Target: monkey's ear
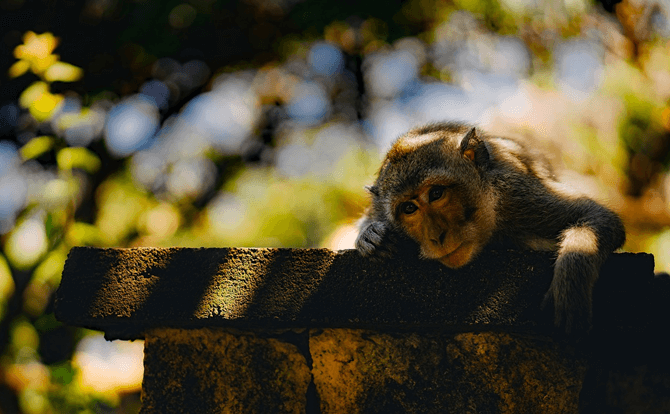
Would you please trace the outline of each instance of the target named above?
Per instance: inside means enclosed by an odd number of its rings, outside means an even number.
[[[465,158],[473,162],[477,165],[484,168],[488,165],[489,159],[489,153],[486,144],[479,137],[475,127],[472,127],[466,134],[461,142],[460,149],[461,155]]]
[[[370,185],[372,186],[365,186],[365,189],[371,194],[375,196],[378,196],[378,190],[376,186]]]

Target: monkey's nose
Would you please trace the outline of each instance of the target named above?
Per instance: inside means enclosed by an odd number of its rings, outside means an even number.
[[[431,238],[431,240],[434,244],[438,245],[442,245],[443,244],[446,237],[446,231],[443,231],[436,237]]]

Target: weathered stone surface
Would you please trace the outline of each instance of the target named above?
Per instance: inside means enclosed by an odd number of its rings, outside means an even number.
[[[166,329],[148,331],[145,346],[145,371],[142,413],[220,412],[237,413],[303,412],[310,413],[461,413],[465,412],[516,413],[670,412],[670,375],[667,364],[629,364],[627,354],[615,361],[604,361],[576,349],[570,342],[556,341],[546,336],[496,332],[431,333],[402,332],[390,333],[356,329],[313,329],[306,331],[263,332],[258,334],[233,330],[211,329]]]
[[[429,335],[413,333],[389,333],[351,329],[314,329],[310,331],[307,347],[300,349],[279,335],[275,338],[262,337],[248,332],[235,332],[216,329],[168,329],[150,330],[145,343],[145,371],[142,413],[215,412],[244,413],[294,412],[347,413],[452,413],[475,412],[517,413],[522,412],[561,413],[577,412],[586,364],[584,358],[576,357],[571,348],[544,338],[489,332]],[[309,382],[314,384],[316,405],[308,406]]]
[[[434,261],[422,261],[414,257],[398,257],[390,261],[376,262],[363,258],[355,251],[334,252],[324,249],[253,249],[231,248],[209,249],[170,248],[105,249],[95,248],[73,248],[67,260],[56,300],[56,316],[60,321],[105,331],[109,338],[141,338],[144,330],[156,327],[187,327],[220,326],[247,328],[277,328],[336,327],[387,329],[491,329],[496,327],[535,328],[549,325],[550,315],[540,313],[540,303],[551,281],[553,259],[551,253],[485,250],[474,263],[457,270],[449,269]],[[646,301],[630,301],[631,295],[641,298],[649,293],[653,276],[653,256],[644,254],[614,254],[603,268],[594,301],[594,322],[613,326],[637,324],[649,314]],[[624,296],[626,300],[610,300]]]
[[[291,413],[305,413],[307,388],[312,379],[305,358],[294,345],[272,338],[262,338],[250,333],[234,333],[203,328],[190,330],[172,329],[155,329],[146,334],[144,360],[145,372],[142,389],[142,414],[191,413],[256,413],[263,414],[272,412]]]
[[[105,331],[107,338],[146,338],[142,413],[198,412],[263,413],[267,412],[350,413],[573,412],[667,412],[670,406],[670,364],[664,337],[670,305],[670,276],[654,276],[652,255],[615,254],[605,263],[593,294],[594,327],[586,337],[566,338],[551,326],[551,310],[540,311],[540,303],[552,278],[552,254],[499,250],[485,250],[474,263],[456,271],[432,262],[406,256],[379,263],[362,258],[354,251],[334,252],[322,249],[193,249],[175,248],[107,249],[75,248],[70,252],[56,300],[56,317],[63,322]]]
[[[577,412],[582,380],[586,371],[586,363],[552,341],[503,333],[482,332],[432,336],[407,333],[393,335],[370,331],[342,329],[327,329],[322,331],[313,330],[310,336],[310,349],[313,361],[313,374],[322,413],[460,413],[471,412],[494,413],[566,413]]]
[[[646,365],[631,366],[621,369],[612,370],[606,378],[604,383],[605,393],[604,411],[611,412],[615,409],[625,413],[670,413],[670,371],[667,365],[660,367],[656,365],[650,364]]]

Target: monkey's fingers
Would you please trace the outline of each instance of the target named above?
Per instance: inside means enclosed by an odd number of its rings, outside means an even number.
[[[382,223],[378,222],[372,222],[362,229],[356,241],[356,249],[365,257],[373,255],[382,243],[386,229]]]
[[[397,235],[394,231],[389,231],[383,223],[377,222],[373,222],[362,230],[356,242],[356,247],[362,256],[370,258],[374,260],[384,260],[389,259],[397,255],[398,249],[397,242],[398,244]]]
[[[359,238],[356,242],[356,248],[360,254],[364,257],[369,257],[373,256],[377,248],[375,244],[364,238]]]
[[[397,255],[397,249],[395,244],[388,236],[385,241],[381,245],[377,247],[374,253],[371,257],[378,260],[384,259],[389,259]]]
[[[366,239],[359,239],[357,242],[356,247],[359,252],[363,256],[374,260],[389,259],[397,254],[397,250],[394,244],[390,243],[384,243],[377,245],[371,243]]]

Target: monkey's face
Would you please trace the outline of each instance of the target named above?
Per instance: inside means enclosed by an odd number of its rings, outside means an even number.
[[[422,256],[428,259],[434,259],[451,268],[457,268],[467,264],[482,247],[482,228],[477,226],[477,207],[470,204],[462,187],[464,185],[437,180],[428,180],[413,191],[399,198],[396,204],[396,216],[401,228],[412,238],[419,243]],[[484,242],[489,241],[487,236]]]
[[[485,142],[480,139],[475,129],[459,125],[440,124],[412,131],[397,140],[389,151],[383,163],[374,186],[369,189],[373,197],[373,211],[378,220],[391,223],[417,242],[420,246],[422,257],[439,261],[448,267],[457,268],[467,264],[491,238],[495,228],[497,195],[493,188],[483,180],[489,165],[490,156]]]

